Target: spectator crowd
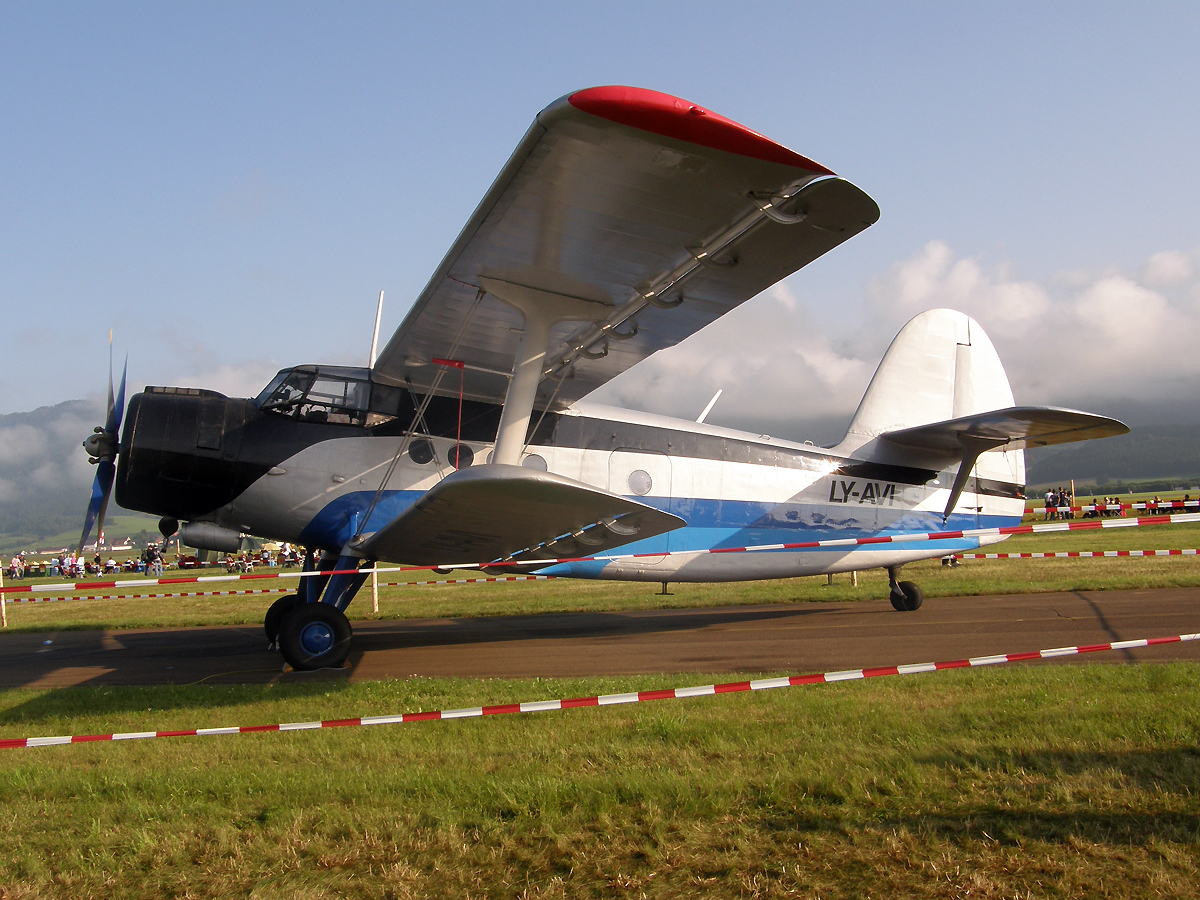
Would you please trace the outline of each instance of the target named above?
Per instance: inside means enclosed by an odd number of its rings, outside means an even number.
[[[4,572],[12,580],[40,577],[80,578],[105,574],[144,574],[160,578],[168,565],[163,546],[152,542],[140,555],[119,561],[110,555],[107,559],[97,552],[91,559],[67,550],[40,561],[30,560],[24,551],[13,555]],[[247,572],[259,566],[292,568],[303,564],[303,550],[285,542],[277,553],[267,549],[226,555],[224,559],[209,565],[223,565],[228,571]],[[181,553],[174,560],[174,567],[187,568],[203,565],[193,556],[186,556]]]

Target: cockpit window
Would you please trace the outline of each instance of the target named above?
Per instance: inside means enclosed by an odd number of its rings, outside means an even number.
[[[371,385],[365,377],[355,377],[357,370],[336,371],[313,366],[303,366],[280,373],[259,398],[259,407],[297,420],[321,423],[363,426],[367,423]]]

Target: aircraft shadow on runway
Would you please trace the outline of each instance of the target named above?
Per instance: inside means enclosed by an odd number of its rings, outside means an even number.
[[[726,625],[756,623],[832,612],[835,607],[806,605],[793,607],[731,607],[723,609],[642,610],[626,612],[548,613],[527,615],[429,620],[380,620],[370,629],[355,634],[365,650],[396,649],[486,643],[521,640],[568,640],[578,638],[624,637],[698,630]]]
[[[45,635],[27,633],[10,635],[0,665],[0,688],[40,688],[186,685],[200,683],[251,686],[267,691],[275,683],[323,692],[344,683],[367,654],[385,654],[414,648],[461,647],[511,641],[568,641],[578,638],[614,638],[669,633],[830,613],[830,607],[788,607],[687,610],[656,610],[614,613],[569,613],[427,620],[356,621],[356,646],[346,669],[284,674],[279,655],[267,649],[261,628],[254,626],[116,631],[57,632],[49,645],[42,645]],[[0,714],[0,724],[42,717],[44,710],[61,709],[59,702],[44,704],[35,699]],[[173,706],[169,689],[154,699],[156,708]],[[131,701],[134,708],[144,708],[145,697]],[[227,702],[241,703],[252,698],[249,694]],[[398,659],[397,673],[403,670],[403,661]],[[183,705],[194,705],[194,698],[188,698]]]

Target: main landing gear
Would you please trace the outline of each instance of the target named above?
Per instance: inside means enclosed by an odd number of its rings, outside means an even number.
[[[920,608],[923,602],[923,594],[918,585],[910,581],[898,581],[899,566],[887,568],[889,577],[890,591],[890,600],[893,608],[899,611],[914,611]]]
[[[344,611],[367,577],[355,571],[365,563],[368,569],[372,563],[353,557],[327,553],[317,562],[311,551],[305,558],[304,571],[345,573],[331,575],[319,574],[303,577],[297,593],[280,597],[269,608],[264,619],[264,630],[271,648],[279,650],[288,664],[295,670],[310,670],[341,667],[348,657],[351,645],[352,629]]]

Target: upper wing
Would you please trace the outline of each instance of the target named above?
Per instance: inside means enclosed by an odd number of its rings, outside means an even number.
[[[479,563],[518,559],[551,559],[594,554],[684,526],[684,520],[646,505],[561,476],[524,467],[494,464],[457,470],[426,493],[418,502],[366,539],[361,548],[367,556],[421,565]]]
[[[435,357],[465,360],[465,395],[474,399],[503,402],[522,330],[522,315],[485,291],[498,282],[561,296],[563,308],[577,317],[554,330],[537,405],[571,403],[657,350],[671,346],[878,220],[878,208],[867,195],[829,170],[732,121],[676,97],[635,88],[603,86],[567,95],[541,112],[375,364],[375,379],[427,392],[436,377]]]

